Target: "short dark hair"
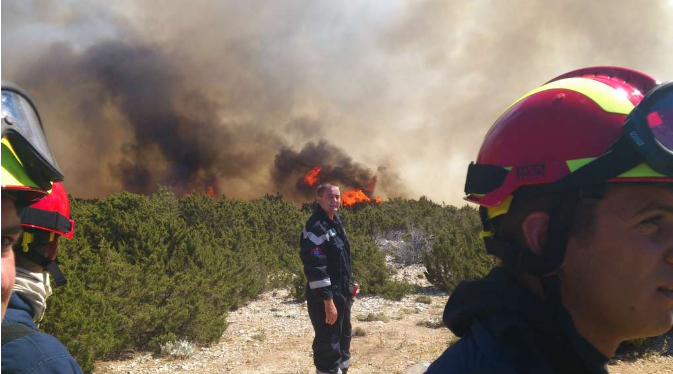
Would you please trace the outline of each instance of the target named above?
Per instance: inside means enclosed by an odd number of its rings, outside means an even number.
[[[329,183],[322,183],[324,184],[320,184],[317,189],[317,194],[318,196],[322,196],[325,191],[330,190],[335,187],[338,188],[339,188],[339,186],[335,184]]]
[[[515,193],[513,201],[507,214],[496,218],[491,221],[496,231],[496,236],[525,245],[525,239],[521,227],[523,222],[528,215],[536,211],[551,212],[553,205],[558,203],[559,195],[555,194],[542,195],[519,193]],[[591,236],[595,232],[596,218],[596,199],[580,199],[577,203],[577,207],[571,231],[571,235],[583,239]]]

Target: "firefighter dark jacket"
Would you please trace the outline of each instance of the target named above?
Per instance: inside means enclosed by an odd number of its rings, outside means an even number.
[[[81,374],[82,370],[63,344],[53,336],[39,331],[33,320],[33,308],[15,292],[11,296],[5,318],[2,322],[3,344],[1,358],[1,373],[9,373],[51,374],[55,373],[64,374]],[[6,335],[9,331],[9,325],[20,325],[29,331],[20,334],[16,339],[6,339]]]
[[[334,220],[330,219],[327,214],[317,203],[314,212],[305,225],[300,238],[301,256],[307,281],[307,301],[319,301],[337,297],[349,298],[349,285],[352,271],[351,264],[350,243],[338,214],[334,215]]]
[[[426,374],[464,374],[487,373],[516,374],[607,374],[607,358],[576,332],[566,311],[545,303],[522,286],[515,277],[499,266],[483,279],[461,282],[452,294],[445,308],[443,322],[460,340],[449,348],[429,368]]]

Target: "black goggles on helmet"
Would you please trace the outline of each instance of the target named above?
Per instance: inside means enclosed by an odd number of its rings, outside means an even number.
[[[673,177],[673,82],[668,82],[660,85],[648,92],[641,102],[631,111],[622,127],[623,134],[619,140],[604,154],[548,187],[553,190],[561,188],[576,187],[602,183],[618,176],[634,168],[644,162],[657,172],[667,177]]]
[[[51,182],[62,181],[64,177],[56,161],[51,152],[46,140],[40,118],[32,99],[20,88],[13,84],[3,81],[1,99],[2,138],[7,138],[12,146],[27,173],[40,188],[46,190],[51,190]]]
[[[641,155],[653,169],[667,176],[673,176],[673,81],[662,84],[650,91],[637,107],[631,113],[623,128],[624,136],[630,139],[633,144]]]

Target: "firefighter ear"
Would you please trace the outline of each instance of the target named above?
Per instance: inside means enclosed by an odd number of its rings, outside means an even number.
[[[549,219],[548,212],[533,212],[528,215],[522,224],[521,229],[527,246],[534,254],[541,255],[546,241]]]

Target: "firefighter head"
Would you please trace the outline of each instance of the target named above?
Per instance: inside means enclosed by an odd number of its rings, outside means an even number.
[[[2,315],[3,318],[10,297],[15,275],[13,245],[18,241],[21,231],[20,221],[18,215],[20,209],[43,198],[51,188],[52,182],[61,181],[63,177],[48,147],[38,112],[30,97],[16,85],[2,81],[2,109],[1,113],[2,127],[2,153],[1,157],[2,169],[1,179],[2,191]]]
[[[502,259],[503,265],[549,301],[561,303],[569,310],[579,331],[585,334],[589,330],[614,342],[664,333],[673,326],[673,159],[673,97],[671,84],[662,84],[638,71],[615,67],[593,67],[573,71],[558,77],[518,99],[498,119],[486,135],[476,162],[469,167],[466,185],[467,199],[480,205],[480,213],[484,227],[483,237],[488,251]]]
[[[58,286],[66,283],[56,261],[58,246],[58,239],[62,236],[72,240],[74,226],[74,222],[70,215],[70,204],[68,196],[61,182],[55,182],[50,192],[46,197],[30,206],[21,210],[20,215],[23,231],[22,237],[14,247],[17,257],[17,266],[20,267],[22,263],[30,263],[30,268],[49,272],[54,278]]]
[[[316,200],[318,204],[328,215],[331,219],[336,214],[341,204],[341,197],[339,187],[336,185],[328,183],[324,183],[319,186],[317,190],[317,196]]]
[[[44,314],[47,299],[52,293],[51,282],[48,273],[54,278],[56,286],[66,285],[66,280],[57,263],[58,239],[63,236],[68,239],[72,239],[74,226],[74,222],[70,215],[70,202],[62,183],[55,181],[50,192],[46,197],[30,206],[21,210],[20,215],[23,231],[22,236],[14,247],[16,262],[16,283],[13,289],[21,294],[31,305],[35,320],[39,322]]]

